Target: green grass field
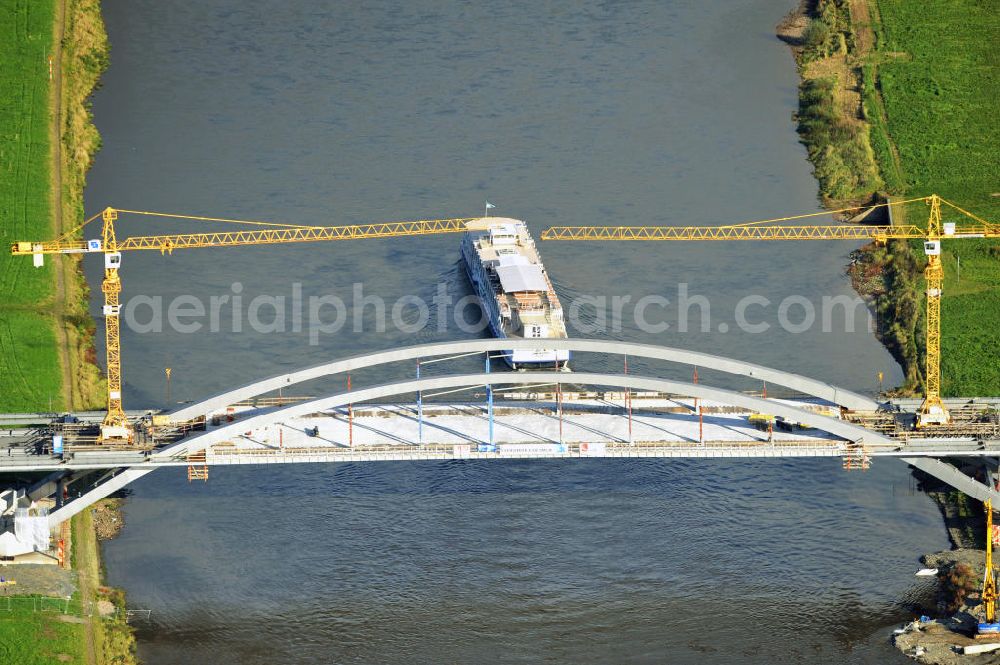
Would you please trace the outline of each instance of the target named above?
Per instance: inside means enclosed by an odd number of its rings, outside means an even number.
[[[992,222],[1000,224],[1000,54],[1000,14],[990,4],[973,0],[875,0],[878,82],[887,118],[885,129],[898,151],[902,169],[901,178],[906,197],[935,193]],[[1000,395],[1000,362],[997,358],[997,323],[1000,319],[1000,239],[945,242],[946,283],[942,309],[942,355],[943,393],[951,395]],[[911,221],[925,221],[927,208],[908,210]],[[944,220],[962,223],[963,219],[945,208]],[[956,256],[961,258],[962,272],[958,281]],[[879,162],[887,162],[883,147]],[[886,182],[899,181],[894,174]],[[874,133],[882,129],[876,121]]]
[[[58,356],[55,351],[57,342],[51,317],[31,311],[0,308],[0,407],[0,411],[13,412],[49,410],[50,405],[56,409],[61,403],[61,372]]]
[[[942,389],[947,395],[991,396],[1000,394],[1000,359],[998,355],[1000,312],[1000,257],[991,254],[991,248],[1000,244],[1000,240],[953,242],[944,259],[946,271],[945,296],[942,301]],[[959,258],[961,262],[961,279],[957,270]]]
[[[54,408],[62,408],[61,379],[53,317],[44,311],[53,296],[54,281],[51,261],[42,269],[35,269],[30,258],[9,256],[9,244],[16,240],[51,238],[51,190],[50,119],[48,58],[52,52],[54,0],[0,0],[0,116],[0,281],[0,411],[47,409],[52,396]]]
[[[888,130],[900,154],[905,173],[905,183],[909,194],[937,193],[976,213],[991,216],[996,222],[1000,199],[991,195],[1000,192],[1000,154],[996,148],[1000,143],[1000,48],[1000,14],[992,4],[974,0],[925,0],[919,3],[902,0],[877,0],[881,23],[876,32],[880,58],[879,81],[888,119]]]
[[[53,4],[52,0],[0,0],[0,60],[4,65],[0,70],[0,190],[0,211],[4,244],[0,253],[0,296],[2,305],[34,305],[52,296],[52,266],[35,270],[30,259],[9,257],[8,246],[12,240],[46,239],[51,236],[50,170],[51,162],[49,134],[50,128],[48,61],[52,46]]]
[[[0,662],[22,665],[53,665],[61,662],[70,665],[83,665],[87,662],[84,653],[84,628],[83,624],[60,621],[57,611],[36,612],[30,598],[11,598],[13,609],[7,612],[5,601],[0,600]],[[52,603],[52,610],[61,605],[61,601]]]

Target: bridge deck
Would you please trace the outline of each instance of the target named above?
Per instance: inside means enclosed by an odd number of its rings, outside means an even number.
[[[246,407],[236,412],[236,421],[208,427],[209,432],[228,427],[234,434],[209,446],[197,466],[248,464],[348,462],[406,460],[620,457],[698,458],[805,457],[985,455],[1000,454],[1000,446],[970,438],[912,439],[865,445],[862,451],[847,441],[814,428],[771,428],[751,422],[749,410],[701,399],[701,423],[694,399],[657,397],[633,400],[631,425],[624,399],[605,398],[565,400],[561,407],[554,402],[504,400],[495,404],[492,434],[486,403],[424,404],[422,422],[415,403],[355,406],[349,418],[347,406],[285,419],[260,427],[242,430],[239,423],[275,409]],[[14,450],[18,454],[0,455],[0,471],[95,469],[121,467],[144,469],[192,464],[186,454],[166,455],[149,450],[109,449],[70,445],[65,457]],[[834,418],[837,411],[820,400],[772,400],[776,403],[796,407]]]

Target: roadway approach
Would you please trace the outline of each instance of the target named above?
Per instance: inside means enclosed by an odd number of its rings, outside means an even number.
[[[50,528],[160,467],[188,467],[189,479],[207,479],[209,467],[240,464],[311,463],[387,461],[618,458],[841,457],[844,468],[866,468],[874,457],[896,457],[977,499],[1000,501],[989,462],[1000,457],[1000,428],[992,418],[1000,399],[951,400],[950,406],[962,420],[949,428],[912,431],[913,407],[886,402],[793,373],[713,355],[659,346],[592,339],[483,340],[418,345],[341,359],[252,382],[166,414],[136,413],[139,445],[115,449],[69,442],[61,451],[52,449],[52,436],[61,429],[37,414],[0,414],[0,434],[8,427],[6,455],[0,447],[0,473],[11,480],[0,494],[0,510],[9,515],[17,507],[50,504],[46,519]],[[489,371],[499,356],[512,349],[557,349],[686,365],[760,381],[795,392],[794,398],[779,399],[668,378],[621,373]],[[275,406],[263,397],[305,382],[397,363],[432,362],[470,355],[484,357],[484,371],[401,380]],[[972,458],[990,481],[983,483],[961,471],[945,458]],[[12,518],[0,525],[0,556],[17,549]],[[475,401],[443,402],[433,400],[447,393],[472,393]],[[102,414],[80,414],[84,421]]]

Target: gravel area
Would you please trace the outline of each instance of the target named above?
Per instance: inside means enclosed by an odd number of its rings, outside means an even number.
[[[903,628],[904,632],[895,636],[895,645],[904,653],[920,663],[931,665],[1000,665],[1000,652],[974,655],[964,655],[961,648],[967,645],[994,643],[998,640],[977,640],[967,636],[974,628],[976,620],[973,616],[963,612],[952,618],[924,623],[914,622]]]
[[[962,608],[952,616],[925,622],[915,621],[905,626],[902,631],[894,636],[894,643],[898,649],[918,662],[930,665],[1000,665],[1000,652],[976,655],[963,655],[962,646],[1000,642],[1000,639],[978,640],[974,638],[978,621],[982,615],[979,594],[975,592],[969,594]],[[929,568],[937,568],[945,574],[958,564],[967,564],[981,578],[985,562],[985,552],[977,549],[964,548],[924,555],[921,559],[922,563]]]
[[[122,499],[107,499],[95,505],[92,510],[94,524],[98,540],[110,540],[117,536],[124,526],[124,514],[122,510],[123,503]]]
[[[0,588],[0,596],[42,595],[64,598],[71,595],[76,589],[76,575],[74,571],[65,570],[55,565],[37,564],[18,564],[0,567],[0,575],[9,580],[15,580],[17,585],[7,586]]]

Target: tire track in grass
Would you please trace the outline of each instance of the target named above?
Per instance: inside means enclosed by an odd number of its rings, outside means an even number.
[[[8,321],[4,320],[3,323],[6,333],[5,337],[8,341],[4,354],[8,361],[8,376],[14,376],[22,386],[25,396],[31,396],[31,387],[25,375],[20,363],[18,355],[14,347],[14,337],[13,330]]]

